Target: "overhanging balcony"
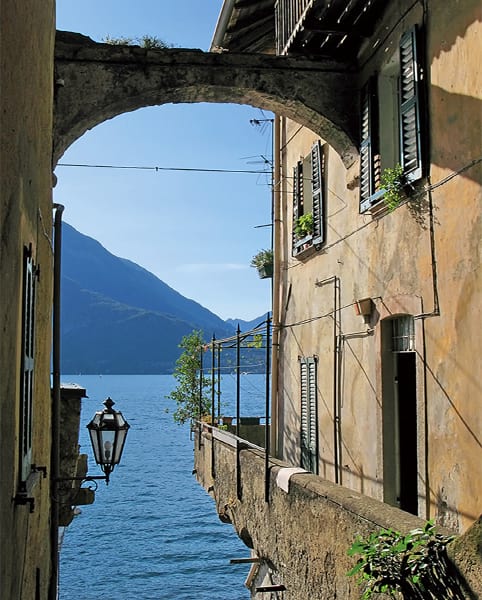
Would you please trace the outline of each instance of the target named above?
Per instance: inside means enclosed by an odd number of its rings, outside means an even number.
[[[281,55],[285,54],[311,56],[321,56],[341,60],[355,59],[363,41],[372,35],[376,23],[379,19],[382,7],[387,4],[379,0],[278,0],[275,5],[276,19],[276,32],[277,54]]]

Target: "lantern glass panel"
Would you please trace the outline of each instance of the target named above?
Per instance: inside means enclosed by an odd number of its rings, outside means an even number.
[[[113,430],[101,430],[100,434],[101,442],[101,464],[113,464],[113,455],[114,447],[116,439],[116,432]]]
[[[117,432],[117,440],[115,448],[114,464],[118,464],[120,461],[127,434],[127,428],[121,429]]]
[[[100,453],[99,436],[99,432],[98,428],[90,427],[88,427],[89,431],[89,433],[96,463],[100,464]],[[89,424],[90,425],[93,423]]]
[[[116,428],[116,415],[111,413],[105,413],[104,412],[102,422],[102,426],[101,424],[102,429],[108,429],[112,430],[112,429]]]

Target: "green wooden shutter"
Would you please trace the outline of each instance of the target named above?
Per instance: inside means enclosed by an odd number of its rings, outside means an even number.
[[[300,358],[301,400],[301,466],[306,469],[314,473],[318,473],[318,431],[316,373],[317,361],[315,357],[309,357],[307,358]]]
[[[420,72],[417,51],[417,29],[413,28],[403,35],[400,42],[400,81],[399,114],[400,140],[400,152],[401,164],[405,175],[410,182],[422,177],[421,125],[420,114]]]
[[[309,424],[309,397],[308,374],[308,364],[305,359],[301,359],[300,365],[301,387],[301,416],[301,466],[309,471],[311,465],[309,445],[309,433],[310,429]]]
[[[20,480],[25,483],[31,471],[32,453],[32,431],[33,397],[34,353],[35,307],[35,287],[36,273],[32,256],[32,246],[24,249],[23,297],[23,322],[22,341],[23,339],[21,393],[20,400],[21,404],[20,409]]]
[[[371,198],[375,191],[374,164],[374,157],[376,141],[376,79],[372,78],[362,90],[361,105],[361,119],[360,172],[360,213],[370,208],[372,202]]]
[[[311,150],[311,171],[312,191],[313,231],[313,245],[319,245],[325,241],[324,220],[324,200],[323,196],[324,176],[324,155],[322,151],[321,143],[318,140],[313,146]]]

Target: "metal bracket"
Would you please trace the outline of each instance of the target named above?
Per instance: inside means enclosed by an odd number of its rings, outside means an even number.
[[[263,562],[263,559],[258,557],[248,557],[244,558],[236,558],[230,559],[230,564],[241,564],[250,563],[259,564]]]
[[[89,489],[97,490],[98,485],[96,480],[105,480],[107,485],[109,480],[107,475],[103,476],[87,476],[65,477],[56,478],[55,481],[56,483],[63,482],[73,482],[77,481],[81,483],[79,483],[79,487],[83,485],[83,483],[90,482],[95,482],[95,487]]]
[[[35,464],[32,464],[31,467],[32,471],[35,472],[40,472],[43,474],[43,478],[44,480],[47,476],[47,467],[45,466],[39,466]]]
[[[26,493],[20,492],[18,493],[17,493],[13,499],[15,504],[18,505],[25,505],[29,504],[30,507],[29,510],[30,513],[33,513],[35,509],[35,498],[27,495]]]
[[[274,585],[269,585],[256,587],[256,593],[263,592],[268,592],[285,591],[286,589],[285,585],[279,584],[272,584]]]

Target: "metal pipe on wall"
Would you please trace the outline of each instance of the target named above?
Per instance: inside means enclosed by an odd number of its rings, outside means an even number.
[[[278,390],[279,380],[279,332],[280,324],[281,268],[281,220],[280,216],[281,212],[280,202],[281,198],[280,188],[281,182],[281,162],[280,158],[281,150],[280,138],[281,130],[281,118],[275,114],[274,124],[273,157],[274,155],[273,176],[273,248],[274,252],[273,263],[272,298],[272,337],[271,360],[272,379],[271,388],[271,408],[270,441],[271,454],[279,458],[279,443],[278,436],[279,426],[278,422],[279,416],[279,394]]]
[[[59,552],[58,532],[59,524],[59,507],[57,497],[57,480],[59,476],[60,462],[59,452],[60,440],[60,399],[61,355],[60,351],[61,339],[60,335],[61,281],[61,255],[62,233],[62,214],[65,206],[58,204],[53,204],[55,211],[54,224],[54,267],[53,290],[53,326],[52,365],[53,369],[52,382],[52,421],[51,425],[52,437],[50,474],[51,506],[51,572],[49,588],[49,600],[56,600],[58,596]]]
[[[268,315],[266,323],[266,383],[265,406],[265,502],[269,502],[270,469],[269,466],[270,444],[269,417],[270,403],[270,379],[269,375],[270,367],[270,331],[271,321],[269,315]]]
[[[341,435],[340,400],[340,388],[341,366],[340,353],[341,349],[340,340],[341,329],[340,322],[340,315],[339,313],[341,304],[340,293],[340,277],[334,276],[334,316],[333,333],[334,353],[333,366],[334,370],[333,395],[334,401],[333,405],[334,415],[334,455],[335,483],[341,483]]]
[[[316,281],[315,284],[318,288],[331,283],[333,284],[333,402],[332,406],[333,414],[333,454],[335,483],[340,483],[340,456],[341,424],[339,412],[339,406],[340,400],[339,395],[340,385],[339,387],[340,369],[340,343],[341,325],[340,318],[341,296],[341,285],[340,278],[335,275],[320,281]]]

